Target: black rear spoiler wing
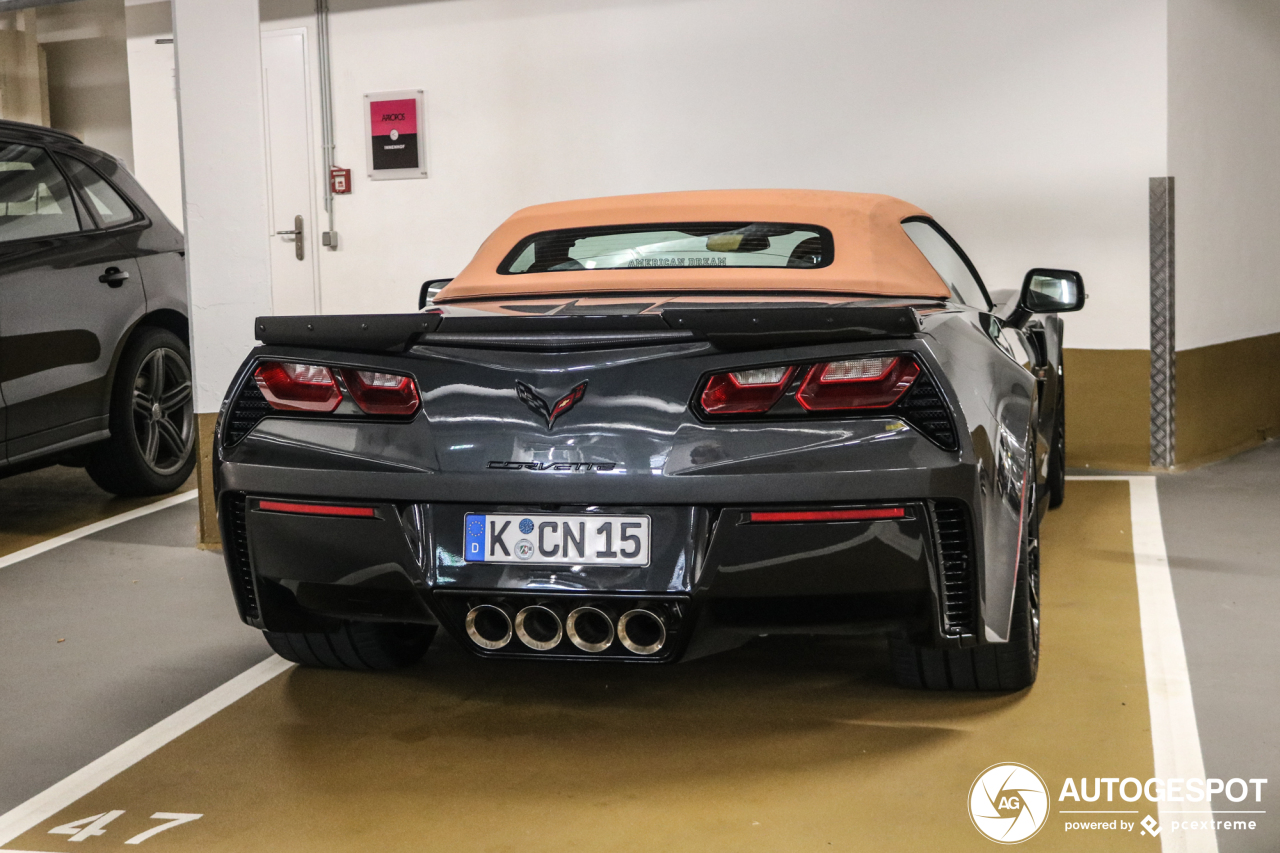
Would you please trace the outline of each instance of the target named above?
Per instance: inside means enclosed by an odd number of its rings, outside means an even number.
[[[921,330],[921,320],[914,306],[869,306],[673,308],[650,314],[612,315],[457,315],[437,313],[361,315],[265,316],[255,320],[256,338],[264,344],[368,352],[405,352],[415,346],[438,346],[555,351],[641,345],[649,343],[707,341],[721,349],[740,350],[913,336]]]

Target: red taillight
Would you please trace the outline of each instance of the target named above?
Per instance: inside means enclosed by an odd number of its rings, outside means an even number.
[[[871,357],[818,364],[811,368],[795,398],[806,410],[817,411],[886,408],[899,400],[919,375],[920,369],[914,360],[908,357],[890,356]]]
[[[263,363],[255,370],[254,377],[258,387],[270,405],[276,410],[330,413],[334,411],[343,399],[330,369],[322,366],[273,361]]]
[[[781,398],[796,369],[793,365],[752,369],[713,375],[707,384],[700,398],[702,409],[709,414],[763,413],[770,408]]]
[[[254,374],[255,382],[270,405],[276,410],[333,413],[343,401],[343,393],[334,374],[339,373],[351,396],[362,411],[370,415],[408,416],[416,412],[420,404],[418,390],[412,376],[346,368],[340,369],[308,364],[269,361],[260,364]]]
[[[322,504],[309,504],[260,500],[257,508],[261,510],[293,514],[350,517],[363,517],[370,518],[375,517],[375,508],[362,506],[341,506]]]
[[[366,414],[404,416],[412,415],[419,406],[418,390],[412,377],[396,374],[349,369],[342,369],[342,376],[356,403]]]
[[[905,509],[901,507],[885,508],[806,511],[766,511],[749,513],[749,521],[782,523],[789,522],[813,522],[886,519],[905,517]]]

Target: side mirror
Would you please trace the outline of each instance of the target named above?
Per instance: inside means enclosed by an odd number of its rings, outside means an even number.
[[[440,293],[453,279],[451,278],[424,281],[420,288],[418,307],[420,311]]]
[[[1076,311],[1084,307],[1086,297],[1082,276],[1076,271],[1035,268],[1025,275],[1018,306],[1032,313],[1054,313]]]
[[[1023,282],[1017,305],[1005,324],[1021,327],[1035,314],[1048,314],[1082,310],[1085,304],[1086,296],[1082,276],[1077,271],[1039,268],[1034,268],[1027,272]]]

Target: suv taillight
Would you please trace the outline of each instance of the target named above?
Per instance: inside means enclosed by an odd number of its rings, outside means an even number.
[[[316,365],[269,361],[259,365],[254,374],[256,384],[272,408],[284,411],[299,411],[325,413],[333,412],[342,401],[342,395],[329,368]]]
[[[900,356],[878,356],[815,365],[809,372],[796,395],[797,401],[806,409],[812,411],[827,411],[887,408],[897,402],[910,387],[920,373],[920,369],[913,359]]]

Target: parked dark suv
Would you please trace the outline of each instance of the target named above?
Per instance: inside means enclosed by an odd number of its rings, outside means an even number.
[[[116,158],[87,146],[69,134],[20,123],[0,121],[0,476],[56,463],[84,466],[98,485],[118,495],[160,494],[177,488],[189,475],[194,463],[194,422],[182,236]]]

